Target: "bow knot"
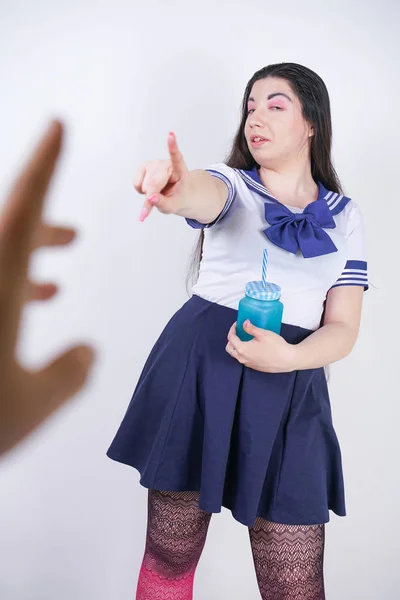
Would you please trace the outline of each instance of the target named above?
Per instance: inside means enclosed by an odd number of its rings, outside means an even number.
[[[293,213],[285,206],[279,203],[265,203],[265,218],[271,226],[263,231],[272,243],[294,254],[300,249],[305,259],[336,252],[337,248],[328,234],[324,229],[334,229],[336,225],[330,210],[325,200],[318,199],[307,206],[301,214]]]

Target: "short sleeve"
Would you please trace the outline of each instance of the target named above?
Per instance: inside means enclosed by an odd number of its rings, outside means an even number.
[[[193,219],[186,219],[187,223],[193,228],[198,229],[210,228],[218,223],[226,216],[230,209],[235,198],[236,193],[235,174],[234,170],[223,163],[217,163],[205,169],[208,172],[213,176],[219,179],[225,183],[228,189],[228,198],[220,214],[212,223],[206,224],[201,223]]]
[[[352,203],[351,211],[348,218],[348,246],[347,261],[344,269],[341,275],[333,287],[346,286],[363,286],[365,291],[369,289],[368,278],[368,274],[366,248],[366,239],[364,221],[361,211],[357,204]]]

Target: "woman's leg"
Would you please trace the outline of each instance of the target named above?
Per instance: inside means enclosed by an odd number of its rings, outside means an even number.
[[[323,565],[325,530],[324,525],[299,526],[275,524],[258,517],[254,526],[249,531],[252,550],[259,589],[263,600],[325,600],[323,573]]]
[[[199,497],[199,492],[169,492],[149,490],[148,509],[148,523],[145,553],[139,577],[136,600],[192,600],[193,584],[195,571],[204,546],[211,515],[199,509],[198,503]]]

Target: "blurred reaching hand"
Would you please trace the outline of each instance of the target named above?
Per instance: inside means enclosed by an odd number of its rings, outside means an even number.
[[[61,148],[64,128],[60,122],[53,121],[14,183],[0,216],[0,454],[10,449],[38,426],[52,413],[80,390],[86,382],[94,357],[94,350],[85,345],[76,346],[56,358],[41,371],[31,371],[23,369],[16,359],[16,349],[23,307],[27,301],[45,301],[55,296],[58,287],[53,283],[36,283],[28,280],[29,263],[32,252],[37,248],[69,245],[75,237],[75,231],[69,228],[55,227],[42,222],[43,208],[47,190],[53,176]]]

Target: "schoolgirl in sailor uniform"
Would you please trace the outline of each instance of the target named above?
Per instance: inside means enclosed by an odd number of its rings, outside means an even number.
[[[360,207],[342,192],[330,160],[330,102],[323,80],[303,66],[285,63],[264,68],[250,79],[244,96],[242,119],[230,158],[196,175],[222,192],[218,213],[208,222],[204,187],[203,202],[174,209],[170,190],[192,175],[187,173],[173,137],[169,141],[171,156],[166,179],[153,194],[156,177],[148,184],[145,167],[139,176],[138,190],[147,195],[144,217],[153,206],[185,217],[190,226],[202,230],[203,243],[199,275],[191,298],[169,321],[147,360],[122,423],[108,451],[108,457],[138,469],[142,486],[149,488],[149,517],[147,541],[136,598],[192,598],[194,573],[204,544],[211,515],[226,506],[236,520],[248,527],[261,598],[319,600],[324,598],[323,572],[324,526],[329,520],[329,510],[343,517],[346,511],[340,446],[334,429],[324,366],[349,354],[357,338],[363,291],[368,289],[364,226]],[[268,279],[282,287],[283,321],[281,336],[247,325],[253,341],[241,342],[235,332],[236,312],[247,282],[260,279],[263,250],[268,249]],[[305,180],[304,193],[289,194],[293,173]]]

